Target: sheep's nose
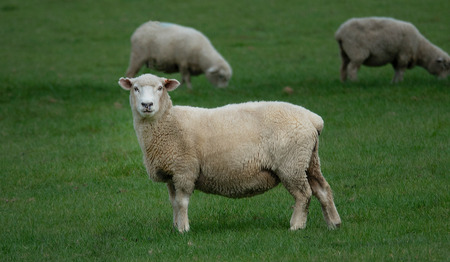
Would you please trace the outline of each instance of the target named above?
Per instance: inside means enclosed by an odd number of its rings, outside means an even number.
[[[141,103],[142,106],[147,109],[151,109],[150,108],[153,104],[153,102],[149,102],[151,103]]]

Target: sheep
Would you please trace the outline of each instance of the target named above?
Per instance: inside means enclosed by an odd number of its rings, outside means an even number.
[[[226,87],[232,75],[232,69],[228,63],[213,46],[208,38],[200,32],[195,29],[174,24],[154,21],[150,21],[139,26],[131,36],[131,52],[129,66],[126,73],[126,77],[133,77],[137,74],[141,67],[145,64],[150,68],[167,73],[173,73],[180,72],[182,77],[182,83],[186,83],[187,87],[191,89],[192,85],[190,80],[191,76],[199,75],[204,73],[207,79],[216,87]]]
[[[403,81],[403,76],[406,69],[410,69],[417,65],[426,69],[430,74],[435,75],[442,79],[447,77],[450,73],[450,59],[449,55],[438,47],[434,45],[421,34],[415,26],[410,23],[391,18],[377,17],[370,17],[366,18],[356,18],[350,19],[341,25],[334,35],[339,44],[342,63],[340,70],[340,77],[342,82],[345,82],[348,78],[352,81],[357,80],[357,72],[362,64],[369,66],[382,66],[389,63],[394,67],[395,74],[391,82],[395,83]]]
[[[231,198],[251,197],[273,188],[281,182],[295,199],[294,209],[290,222],[290,230],[305,229],[310,200],[312,193],[320,201],[325,221],[330,229],[340,227],[341,220],[335,206],[331,189],[321,172],[318,151],[318,137],[323,128],[323,121],[321,117],[302,107],[283,102],[250,102],[239,104],[234,104],[212,109],[184,106],[173,106],[168,92],[176,89],[180,83],[175,79],[168,79],[150,74],[145,74],[135,78],[119,78],[119,85],[124,89],[130,91],[130,101],[135,132],[143,154],[144,164],[151,180],[166,183],[173,210],[173,226],[180,232],[189,231],[188,212],[189,199],[195,189],[207,193],[216,194]]]

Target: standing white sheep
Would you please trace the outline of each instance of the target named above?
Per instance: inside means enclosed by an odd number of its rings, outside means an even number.
[[[410,69],[417,65],[425,68],[428,72],[441,78],[447,77],[450,73],[450,58],[448,54],[430,42],[410,23],[397,20],[391,18],[375,17],[367,18],[354,18],[347,21],[341,25],[335,34],[335,38],[338,42],[340,47],[342,63],[340,71],[341,81],[345,81],[348,77],[351,80],[357,80],[357,72],[362,64],[368,66],[381,66],[390,63],[396,72],[391,82],[399,82],[403,80],[403,75],[406,69]]]
[[[295,199],[294,211],[290,223],[290,230],[305,228],[310,200],[312,194],[318,198],[321,204],[324,217],[329,228],[337,228],[341,222],[333,200],[331,188],[321,173],[318,152],[318,136],[323,127],[323,121],[321,117],[302,107],[282,102],[252,102],[241,104],[235,104],[213,109],[208,109],[185,106],[173,106],[168,93],[178,87],[179,81],[172,79],[167,79],[148,74],[133,78],[120,78],[119,85],[130,92],[130,101],[136,134],[144,156],[144,163],[149,177],[154,181],[167,183],[170,199],[173,209],[173,224],[180,232],[189,231],[188,214],[187,210],[190,197],[195,189],[232,198],[248,197],[262,193],[282,183]]]
[[[126,74],[127,77],[133,77],[137,74],[141,67],[145,64],[150,68],[167,73],[173,73],[180,72],[182,77],[182,83],[186,83],[188,88],[192,88],[190,76],[204,74],[213,85],[219,87],[226,87],[232,75],[232,70],[228,63],[215,49],[207,37],[195,29],[174,24],[149,21],[136,29],[131,38],[131,49],[130,62]]]

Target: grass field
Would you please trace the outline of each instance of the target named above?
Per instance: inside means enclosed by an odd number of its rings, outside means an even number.
[[[0,261],[342,261],[448,261],[450,254],[449,192],[450,148],[450,79],[439,81],[421,68],[406,71],[404,83],[391,86],[392,67],[362,68],[359,83],[342,84],[339,80],[339,54],[333,35],[338,26],[348,18],[374,15],[389,16],[413,22],[428,39],[449,53],[450,49],[450,4],[448,0],[424,1],[415,0],[309,1],[206,1],[202,0],[182,1],[101,0],[97,1],[3,0],[0,4],[0,176]],[[172,212],[165,185],[151,182],[146,174],[133,128],[127,94],[116,84],[127,68],[129,55],[129,37],[136,27],[149,19],[173,22],[194,27],[205,33],[233,68],[233,77],[227,89],[214,89],[202,75],[193,79],[193,91],[182,87],[171,93],[174,104],[210,107],[252,100],[280,100],[302,105],[322,116],[325,122],[320,144],[322,170],[334,192],[336,205],[343,222],[341,229],[329,232],[323,219],[319,202],[313,198],[306,230],[292,232],[288,231],[293,199],[282,186],[257,197],[235,200],[197,192],[191,197],[190,214],[191,232],[182,235],[171,229]],[[295,92],[289,95],[282,91],[287,85]],[[169,77],[180,79],[177,73]]]

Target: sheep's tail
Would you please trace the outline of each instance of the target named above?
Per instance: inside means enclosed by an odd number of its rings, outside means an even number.
[[[343,44],[341,39],[336,40],[338,41],[339,46],[340,50],[340,54],[342,59],[345,64],[349,64],[348,63],[350,60],[349,56],[347,54],[343,48]]]
[[[341,60],[342,61],[340,69],[340,78],[342,82],[346,81],[347,77],[347,67],[350,62],[350,59],[348,55],[345,51],[343,47],[343,43],[342,39],[337,38],[337,40],[339,44]]]
[[[324,126],[324,122],[322,118],[318,115],[312,112],[311,112],[308,117],[310,121],[311,121],[313,125],[316,129],[319,135],[322,131]]]

